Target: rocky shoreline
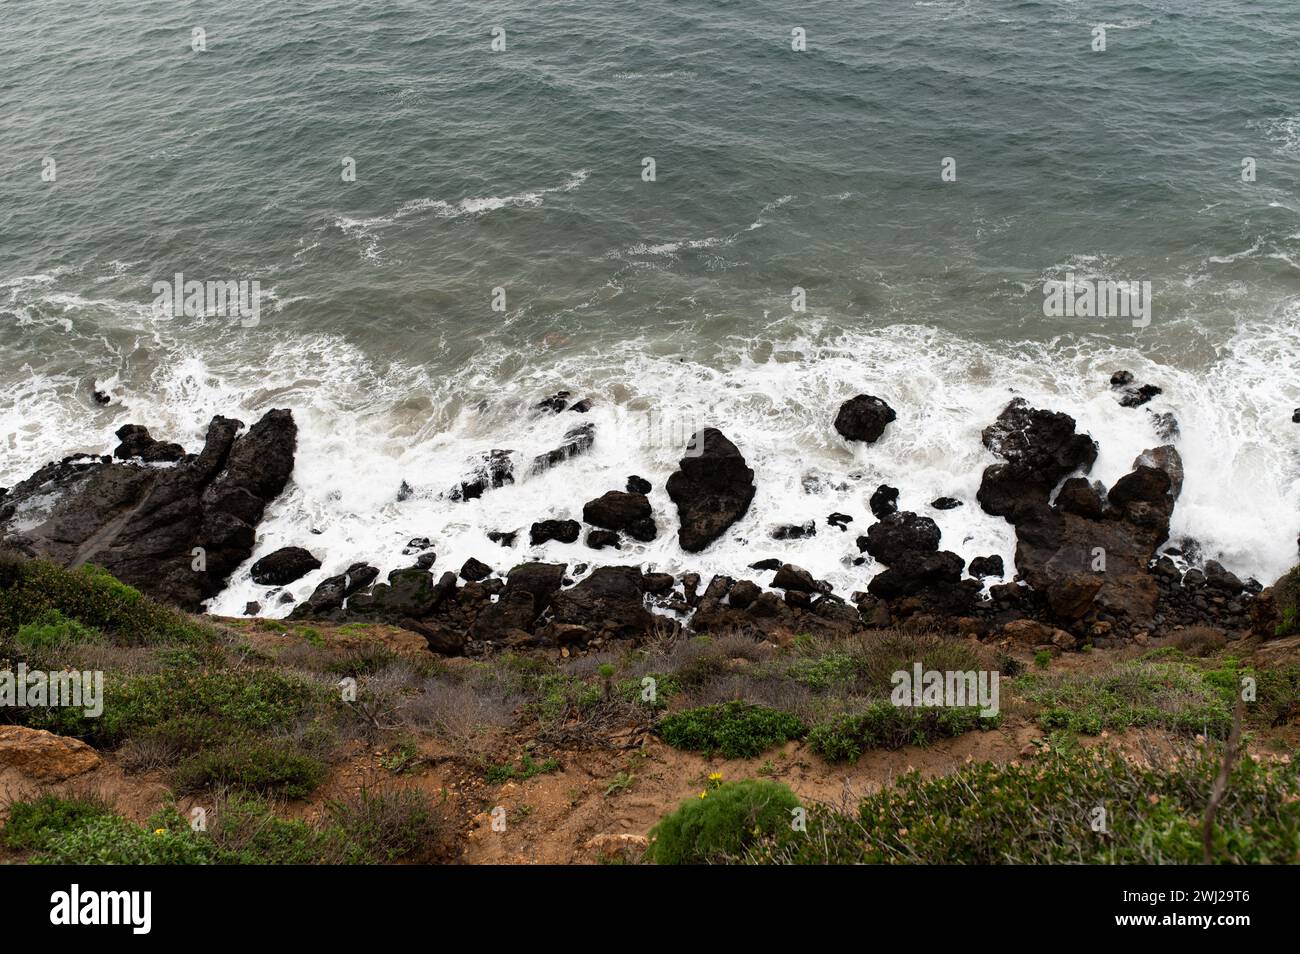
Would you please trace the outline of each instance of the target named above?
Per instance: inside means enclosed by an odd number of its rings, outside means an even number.
[[[975,501],[940,497],[932,507],[976,506],[1009,522],[1017,534],[1014,578],[998,556],[964,558],[942,546],[941,530],[930,517],[897,509],[898,489],[882,485],[869,496],[870,525],[852,534],[853,514],[827,513],[828,546],[844,546],[846,563],[884,567],[847,594],[766,550],[755,555],[753,579],[653,572],[629,565],[597,565],[599,551],[631,540],[650,541],[672,526],[684,553],[700,553],[745,517],[756,492],[756,475],[735,443],[717,426],[701,429],[664,485],[676,513],[655,513],[647,496],[653,485],[639,474],[585,502],[579,520],[539,520],[528,528],[530,544],[583,541],[594,553],[590,564],[520,562],[503,571],[471,557],[456,570],[435,571],[438,556],[427,538],[412,538],[405,551],[413,562],[386,575],[362,561],[325,580],[290,612],[290,619],[392,623],[422,635],[433,653],[473,656],[503,648],[558,647],[566,654],[683,629],[697,633],[737,631],[782,644],[801,634],[834,636],[893,625],[940,626],[969,636],[1060,650],[1138,642],[1187,626],[1211,626],[1232,637],[1273,634],[1280,619],[1268,591],[1257,580],[1241,580],[1212,560],[1201,563],[1192,545],[1165,546],[1183,478],[1182,462],[1173,442],[1146,449],[1110,489],[1088,477],[1099,446],[1069,415],[1014,399],[982,432],[983,443],[999,460],[985,469]],[[251,425],[215,416],[199,453],[156,440],[141,424],[123,426],[113,455],[67,457],[0,493],[0,540],[9,548],[69,566],[96,564],[153,597],[193,612],[227,585],[232,573],[255,554],[257,523],[291,478],[298,436],[291,411],[277,408]],[[303,543],[262,555],[248,571],[273,600],[294,602],[281,588],[320,568],[325,560]],[[886,401],[864,393],[844,401],[833,424],[843,440],[874,444],[897,417]],[[453,500],[475,500],[515,482],[513,452],[494,448],[446,495]],[[529,475],[558,466],[592,446],[595,425],[584,421],[567,430],[560,445],[526,463]],[[1139,407],[1160,390],[1117,371],[1110,383],[1124,407]],[[540,414],[585,413],[592,404],[562,391],[537,403]],[[773,541],[816,535],[815,524],[778,527]],[[487,535],[506,550],[517,546],[519,530],[500,530]],[[1154,422],[1162,439],[1175,439],[1178,423],[1167,415]]]

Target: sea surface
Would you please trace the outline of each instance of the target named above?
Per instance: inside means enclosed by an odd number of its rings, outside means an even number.
[[[1187,473],[1170,544],[1194,538],[1204,558],[1267,583],[1295,562],[1300,514],[1300,324],[1300,9],[1295,0],[806,0],[309,2],[0,0],[0,487],[72,451],[107,452],[127,421],[196,450],[212,414],[252,420],[271,407],[292,407],[301,430],[296,478],[262,523],[256,556],[288,543],[309,546],[326,565],[289,589],[301,598],[325,575],[363,558],[391,570],[411,537],[430,536],[445,570],[473,555],[502,570],[529,557],[752,575],[746,564],[778,553],[847,591],[864,588],[875,567],[851,565],[877,483],[901,488],[900,505],[932,516],[961,556],[1015,553],[1010,526],[981,512],[973,497],[990,456],[978,436],[1013,394],[1070,414],[1101,443],[1094,476],[1110,484],[1157,438],[1155,414],[1173,413]],[[755,468],[758,494],[747,517],[703,555],[682,554],[664,484],[695,424],[721,426]],[[634,474],[651,479],[660,539],[595,555],[580,544],[527,547],[527,525],[546,516],[580,518],[582,503]],[[538,416],[532,405],[559,388],[593,399],[597,440],[590,454],[466,504],[445,498],[476,453],[505,447],[525,458],[554,446],[580,415]],[[1043,316],[1044,284],[1075,278],[1151,282],[1152,320]],[[158,312],[153,285],[174,277],[260,282],[259,322]],[[848,446],[830,426],[840,401],[863,391],[887,399],[899,417],[875,446]],[[1144,408],[1122,408],[1107,381],[1121,367],[1164,391]],[[210,608],[233,613],[266,594],[239,574]],[[815,539],[774,544],[772,526],[818,520]],[[484,532],[521,528],[521,544],[504,552]],[[831,510],[855,516],[848,534],[823,524]],[[965,501],[957,510],[930,510],[940,494]],[[791,50],[794,29],[806,30],[807,50]]]

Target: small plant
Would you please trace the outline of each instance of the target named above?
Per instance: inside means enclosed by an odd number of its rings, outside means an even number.
[[[548,758],[541,762],[536,762],[529,753],[523,753],[518,767],[510,763],[489,767],[485,773],[486,780],[492,784],[500,784],[510,781],[524,781],[540,775],[559,771],[561,767],[559,761],[554,758]]]
[[[1048,668],[1053,658],[1053,651],[1044,649],[1037,652],[1034,657],[1035,665],[1041,668]]]
[[[290,798],[304,798],[318,787],[326,775],[326,766],[316,757],[291,750],[283,745],[255,739],[240,742],[233,742],[214,749],[205,749],[183,760],[174,773],[173,780],[177,791],[184,793],[207,789],[228,788],[264,794],[275,794]]]
[[[734,700],[726,703],[687,710],[667,716],[658,724],[658,732],[665,742],[675,748],[703,752],[707,754],[718,753],[727,758],[747,758],[756,756],[768,749],[794,739],[801,739],[807,732],[807,726],[796,716],[762,706]]]
[[[604,793],[606,797],[623,792],[631,788],[635,783],[637,776],[629,772],[619,772],[606,789]]]
[[[854,761],[865,751],[876,748],[899,748],[905,745],[925,745],[938,738],[954,737],[976,729],[996,727],[998,716],[984,717],[976,707],[913,708],[896,706],[886,701],[877,701],[858,713],[840,715],[813,728],[808,734],[808,748],[829,762]]]
[[[408,739],[400,741],[389,749],[379,760],[380,765],[387,770],[396,774],[403,774],[413,771],[422,762],[422,757],[414,742]]]
[[[748,847],[765,838],[772,838],[790,830],[793,810],[800,807],[799,801],[787,786],[776,781],[753,779],[725,783],[719,778],[716,784],[690,799],[665,818],[651,831],[647,859],[659,864],[687,864],[726,863],[740,858]]]
[[[78,829],[101,817],[112,817],[114,813],[106,801],[94,796],[70,797],[44,795],[33,800],[16,802],[10,805],[9,819],[0,831],[0,845],[13,850],[44,850],[54,838],[65,832]]]

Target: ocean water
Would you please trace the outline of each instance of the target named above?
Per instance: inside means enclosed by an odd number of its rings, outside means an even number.
[[[359,558],[394,569],[409,537],[430,536],[446,569],[473,555],[503,569],[528,557],[744,574],[747,563],[779,553],[847,591],[863,588],[876,567],[850,565],[878,482],[901,488],[900,505],[932,515],[962,557],[999,553],[1012,566],[1013,534],[973,501],[988,455],[978,435],[1013,394],[1073,415],[1101,444],[1094,475],[1110,484],[1157,438],[1152,414],[1173,413],[1188,474],[1172,528],[1235,571],[1268,582],[1295,562],[1300,517],[1300,279],[1300,10],[1293,0],[919,0],[647,0],[643,2],[205,2],[4,0],[0,13],[0,487],[69,452],[111,450],[115,428],[134,421],[194,449],[213,413],[253,420],[270,407],[292,407],[301,430],[296,479],[262,523],[256,556],[288,543],[309,546],[326,566],[290,588],[297,596]],[[721,426],[755,468],[759,493],[747,517],[703,555],[682,554],[663,484],[696,424]],[[509,447],[525,458],[554,446],[579,415],[536,416],[531,405],[561,387],[593,399],[597,439],[591,454],[467,504],[443,498],[477,452]],[[580,545],[526,546],[528,523],[569,515],[634,472],[651,480],[661,538],[597,555]],[[1152,282],[1152,321],[1140,329],[1124,318],[1043,317],[1043,285],[1069,276]],[[152,285],[181,271],[188,279],[261,282],[260,321],[156,313]],[[850,447],[830,427],[839,402],[862,391],[888,399],[899,417],[877,445]],[[1145,408],[1122,409],[1106,381],[1120,367],[1165,390]],[[266,592],[237,575],[211,609],[232,613]],[[772,526],[815,519],[815,539],[773,544]],[[484,532],[520,528],[521,545],[504,552]],[[848,534],[823,525],[835,509],[855,516]],[[930,511],[939,494],[966,501],[958,510]],[[791,50],[791,29],[806,30],[807,51]],[[956,160],[956,182],[940,178],[944,157]],[[794,287],[806,289],[806,311],[791,309]],[[1255,159],[1256,181],[1242,181],[1243,158]],[[506,50],[491,50],[493,28],[505,29]],[[1107,49],[1090,48],[1101,24]]]

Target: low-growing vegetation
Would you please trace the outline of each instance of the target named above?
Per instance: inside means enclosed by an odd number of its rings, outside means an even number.
[[[646,859],[659,864],[696,864],[738,862],[750,847],[764,839],[778,839],[782,833],[790,830],[800,803],[788,787],[781,783],[768,780],[752,779],[728,783],[716,778],[698,797],[689,799],[660,822],[650,833]]]

